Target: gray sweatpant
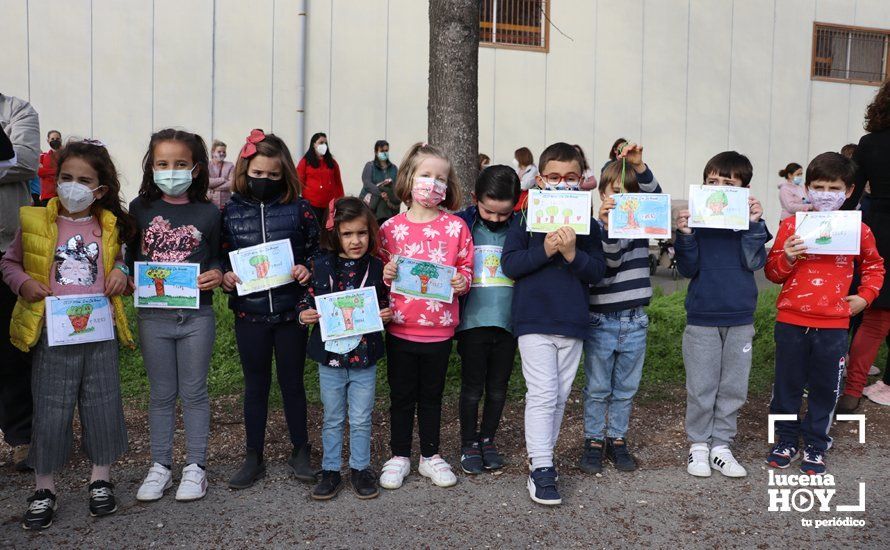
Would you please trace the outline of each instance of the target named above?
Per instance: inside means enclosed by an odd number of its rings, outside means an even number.
[[[206,305],[197,310],[177,309],[139,309],[137,314],[141,349],[150,385],[149,416],[152,461],[165,465],[172,465],[175,413],[177,397],[181,400],[186,439],[187,464],[195,463],[203,466],[206,462],[206,450],[209,433],[210,413],[207,379],[215,335],[215,316],[211,305]]]
[[[686,431],[690,443],[708,443],[713,447],[731,444],[737,432],[737,414],[747,398],[748,382],[752,359],[754,330],[753,325],[725,327],[711,327],[687,325],[683,336],[682,347],[686,376],[687,402],[686,419]]]

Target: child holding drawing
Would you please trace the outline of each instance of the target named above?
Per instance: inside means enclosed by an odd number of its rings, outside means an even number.
[[[93,517],[112,514],[118,509],[110,477],[111,464],[127,450],[127,435],[121,399],[118,369],[118,344],[114,339],[57,345],[47,339],[45,298],[90,294],[109,297],[114,325],[121,343],[133,345],[120,295],[127,289],[127,277],[120,246],[136,233],[135,223],[122,207],[117,171],[104,145],[92,141],[70,142],[58,154],[58,198],[51,198],[45,208],[25,207],[20,209],[21,227],[0,263],[5,283],[19,296],[9,329],[12,344],[23,351],[34,350],[32,385],[34,408],[32,439],[28,463],[36,473],[36,488],[22,522],[23,529],[43,529],[52,525],[57,503],[53,475],[66,465],[72,444],[72,419],[77,405],[83,432],[83,447],[91,463],[89,510]],[[94,308],[91,304],[72,306],[86,312],[87,319]]]
[[[130,212],[136,218],[138,233],[126,246],[127,263],[132,270],[135,262],[174,263],[196,263],[200,265],[196,285],[200,293],[199,309],[167,309],[142,307],[137,310],[140,346],[150,386],[149,415],[152,466],[137,493],[139,501],[158,501],[172,485],[173,440],[177,397],[181,398],[186,439],[187,457],[175,499],[179,501],[191,501],[203,498],[207,489],[205,465],[210,416],[207,378],[215,335],[215,316],[212,306],[212,292],[223,280],[219,259],[220,211],[208,198],[209,173],[207,149],[201,136],[182,130],[164,129],[152,135],[143,163],[143,177],[138,197],[130,203]]]
[[[223,289],[230,293],[229,306],[235,313],[234,329],[244,376],[244,418],[246,438],[246,451],[244,463],[228,482],[231,489],[246,489],[265,473],[266,466],[263,457],[273,354],[292,448],[289,465],[298,479],[311,482],[316,478],[309,462],[310,448],[307,429],[307,407],[303,376],[308,331],[298,322],[296,308],[306,291],[301,285],[309,281],[308,260],[318,252],[319,228],[309,203],[300,197],[300,186],[289,150],[280,137],[255,129],[249,135],[236,163],[232,198],[225,206],[222,217],[222,245]],[[253,246],[277,241],[286,243],[294,257],[291,275],[295,280],[281,286],[240,295],[236,291],[236,285],[242,282],[231,263],[229,253]]]
[[[589,224],[589,235],[578,235],[568,224],[550,232],[529,232],[528,225],[534,219],[525,211],[515,217],[508,231],[503,251],[502,264],[504,274],[514,280],[512,307],[512,324],[521,354],[523,375],[527,386],[525,414],[525,436],[531,471],[526,485],[532,501],[547,505],[561,504],[557,484],[558,476],[553,460],[553,451],[558,437],[566,402],[581,358],[583,340],[588,334],[588,313],[589,285],[601,281],[605,270],[599,225],[589,217],[589,210],[581,213]],[[537,186],[544,190],[577,190],[582,180],[582,164],[579,152],[569,143],[555,143],[545,149],[540,158],[540,173],[536,179]]]
[[[429,283],[422,280],[418,297],[392,293],[393,321],[386,327],[387,375],[390,388],[391,448],[393,456],[383,466],[379,484],[388,489],[398,489],[409,472],[415,410],[418,418],[421,457],[418,470],[422,476],[430,478],[435,485],[445,487],[455,485],[456,478],[449,465],[439,454],[442,396],[454,332],[460,321],[457,297],[469,291],[473,273],[473,242],[470,230],[462,219],[441,209],[455,210],[461,203],[461,191],[449,158],[438,147],[424,143],[417,143],[410,147],[401,164],[396,184],[396,192],[400,200],[409,205],[408,211],[390,218],[381,228],[381,254],[387,262],[383,273],[385,282],[390,285],[397,279],[421,278],[401,271],[396,256],[416,261],[414,269],[423,268],[427,277],[441,278],[447,270],[438,268],[434,264],[456,268],[449,284],[453,294],[450,302],[422,297]],[[437,288],[449,288],[443,281],[437,281]]]
[[[317,500],[327,500],[336,496],[343,487],[340,471],[342,450],[343,430],[348,410],[350,442],[350,482],[359,499],[369,499],[378,496],[376,477],[370,466],[370,443],[376,383],[376,362],[384,356],[384,344],[381,331],[322,341],[320,328],[314,328],[309,343],[309,354],[318,364],[321,399],[324,407],[322,438],[324,449],[321,478],[310,496]],[[375,256],[378,251],[378,229],[374,215],[362,200],[353,196],[332,200],[321,241],[325,251],[314,258],[309,291],[299,305],[301,324],[316,324],[321,316],[316,298],[332,293],[369,287],[374,289],[382,322],[389,322],[392,318],[387,288],[383,283],[383,262]],[[347,309],[341,309],[345,323]]]
[[[687,323],[682,342],[687,391],[686,429],[690,447],[686,471],[693,476],[710,477],[712,468],[729,477],[745,477],[748,471],[734,458],[730,448],[736,433],[738,411],[746,400],[754,334],[754,315],[757,299],[754,271],[763,268],[766,261],[765,244],[772,238],[762,218],[763,209],[756,198],[748,197],[748,229],[739,231],[706,227],[689,228],[690,210],[679,211],[675,244],[679,272],[690,280],[686,301]],[[748,187],[753,174],[753,168],[748,158],[734,151],[719,153],[709,160],[703,171],[703,183],[712,186]]]
[[[766,263],[766,277],[784,286],[777,300],[777,314],[775,327],[776,357],[775,378],[769,412],[773,414],[799,414],[804,389],[808,390],[806,415],[801,419],[776,422],[777,441],[767,459],[769,466],[785,469],[800,456],[798,451],[801,434],[805,445],[800,470],[803,474],[818,475],[826,471],[825,457],[832,440],[828,434],[841,386],[847,348],[847,334],[850,318],[862,312],[878,295],[882,287],[885,271],[884,262],[877,251],[874,237],[869,227],[860,222],[859,256],[810,253],[801,237],[807,230],[797,227],[795,217],[783,221]],[[816,156],[807,167],[805,184],[810,202],[818,213],[838,210],[853,191],[856,168],[853,161],[838,153],[828,152]],[[870,309],[868,309],[850,354],[856,357],[867,338]],[[848,385],[864,379],[870,362],[857,361],[858,371],[848,373]],[[854,268],[858,264],[861,281],[855,295],[847,295]],[[869,344],[876,351],[885,334],[881,334]],[[815,244],[820,242],[817,222]]]

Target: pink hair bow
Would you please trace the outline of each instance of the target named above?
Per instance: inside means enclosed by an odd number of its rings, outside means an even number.
[[[245,143],[240,152],[240,158],[248,158],[257,153],[256,144],[264,140],[266,136],[262,130],[258,129],[253,129],[247,138]]]

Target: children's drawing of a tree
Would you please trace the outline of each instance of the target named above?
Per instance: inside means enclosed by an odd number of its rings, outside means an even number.
[[[559,207],[556,205],[551,205],[546,208],[546,213],[550,219],[550,224],[555,223],[555,219],[559,212]]]
[[[709,196],[706,202],[706,207],[716,216],[723,215],[723,211],[728,204],[728,196],[722,191],[716,191]]]
[[[262,279],[268,275],[270,264],[268,256],[264,255],[258,255],[252,256],[249,260],[249,264],[255,269],[256,273],[258,279]]]
[[[488,270],[491,277],[495,277],[498,269],[500,265],[500,260],[497,254],[490,254],[484,258],[483,262],[483,266]]]
[[[826,245],[832,243],[832,225],[830,219],[826,219],[821,223],[819,233],[819,237],[815,241],[816,244],[821,245]]]
[[[340,296],[334,300],[334,306],[341,310],[343,317],[346,330],[353,330],[354,326],[353,313],[356,308],[364,308],[364,297],[360,295],[352,295],[350,296]]]
[[[541,223],[541,218],[543,214],[543,210],[539,207],[541,202],[540,199],[533,199],[533,204],[535,207],[535,223]]]
[[[639,208],[640,204],[638,199],[634,198],[627,198],[618,208],[627,214],[627,222],[624,228],[631,229],[636,229],[640,227],[636,219],[635,215]]]
[[[565,208],[562,212],[562,215],[564,219],[564,223],[565,225],[569,225],[570,223],[571,217],[573,213],[573,210],[569,208]]]
[[[421,293],[426,294],[428,290],[428,284],[430,279],[438,278],[438,272],[436,268],[433,264],[424,262],[426,263],[420,263],[414,266],[411,271],[411,274],[416,276],[420,279],[421,285]]]
[[[154,267],[148,269],[145,273],[149,279],[153,280],[155,287],[156,295],[160,297],[165,296],[165,280],[171,275],[172,271],[171,269],[159,267]]]
[[[90,304],[82,304],[71,306],[65,311],[68,317],[74,330],[74,334],[85,332],[88,326],[89,319],[93,310],[93,306]]]

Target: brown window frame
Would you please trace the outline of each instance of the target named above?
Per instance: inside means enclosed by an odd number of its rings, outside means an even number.
[[[873,86],[878,87],[890,77],[890,29],[885,29],[845,25],[820,22],[814,22],[812,36],[811,64],[810,71],[811,80],[829,82]],[[818,31],[823,29],[867,33],[881,34],[885,36],[884,70],[884,80],[880,82],[852,78],[850,79],[822,76],[816,74],[817,50],[817,45]]]
[[[544,46],[539,46],[515,44],[497,42],[483,41],[480,34],[479,46],[487,48],[509,49],[516,50],[549,53],[549,48],[550,28],[549,21],[551,0],[538,0],[543,3],[544,15],[541,21],[541,30],[544,34]],[[480,18],[480,31],[485,27],[494,27],[496,23],[482,21]],[[494,3],[498,0],[490,0]]]

